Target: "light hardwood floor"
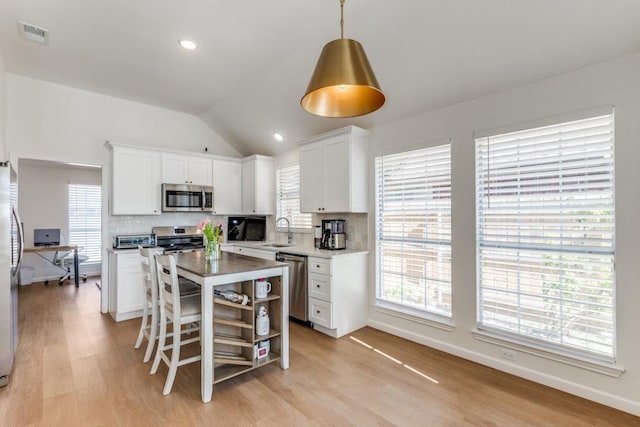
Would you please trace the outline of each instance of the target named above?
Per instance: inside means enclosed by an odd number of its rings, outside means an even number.
[[[200,402],[199,363],[180,368],[171,395],[161,395],[167,369],[163,365],[156,376],[149,376],[150,364],[142,364],[144,346],[137,351],[133,347],[139,326],[139,319],[117,323],[99,312],[99,292],[91,279],[76,289],[71,283],[61,287],[37,283],[20,289],[20,340],[16,362],[10,385],[0,389],[0,426],[201,426],[218,425],[303,426],[307,425],[494,426],[640,426],[639,418],[368,328],[337,340],[292,323],[290,369],[285,372],[273,364],[215,386],[213,401],[207,404]]]

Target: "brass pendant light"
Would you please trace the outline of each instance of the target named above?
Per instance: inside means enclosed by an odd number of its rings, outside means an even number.
[[[301,101],[302,108],[315,115],[336,118],[345,118],[365,115],[378,109],[385,103],[385,97],[379,85],[362,46],[358,41],[344,38],[343,32],[344,22],[343,16],[344,0],[340,0],[341,14],[341,38],[327,43],[321,53],[305,93]]]

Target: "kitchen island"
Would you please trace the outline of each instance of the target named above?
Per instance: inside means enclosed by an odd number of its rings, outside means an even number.
[[[201,305],[202,309],[202,318],[200,327],[201,341],[201,390],[203,402],[209,402],[212,398],[213,384],[251,370],[279,360],[282,369],[287,369],[289,365],[288,326],[288,288],[289,274],[287,264],[223,252],[221,259],[214,261],[205,260],[203,251],[177,254],[176,259],[178,274],[202,285]],[[246,305],[236,304],[220,298],[214,298],[214,288],[221,290],[229,289],[248,295],[251,302]],[[269,313],[271,325],[268,335],[260,336],[255,333],[255,316],[259,307],[265,307]],[[254,281],[265,278],[272,283],[272,292],[266,298],[256,299]],[[254,359],[254,346],[265,341],[271,342],[268,356],[261,359]],[[214,326],[222,331],[214,333]]]

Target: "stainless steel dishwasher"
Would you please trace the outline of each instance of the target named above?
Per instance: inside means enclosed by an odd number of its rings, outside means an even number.
[[[307,256],[284,253],[276,253],[276,261],[284,262],[289,265],[289,315],[292,319],[311,326],[308,317],[308,299],[307,276]]]

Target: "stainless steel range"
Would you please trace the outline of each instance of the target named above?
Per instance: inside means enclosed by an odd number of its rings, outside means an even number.
[[[153,227],[152,231],[156,236],[156,242],[157,246],[163,248],[165,253],[171,253],[188,252],[200,250],[204,250],[205,247],[203,234],[197,230],[197,226],[176,226],[172,227]]]

